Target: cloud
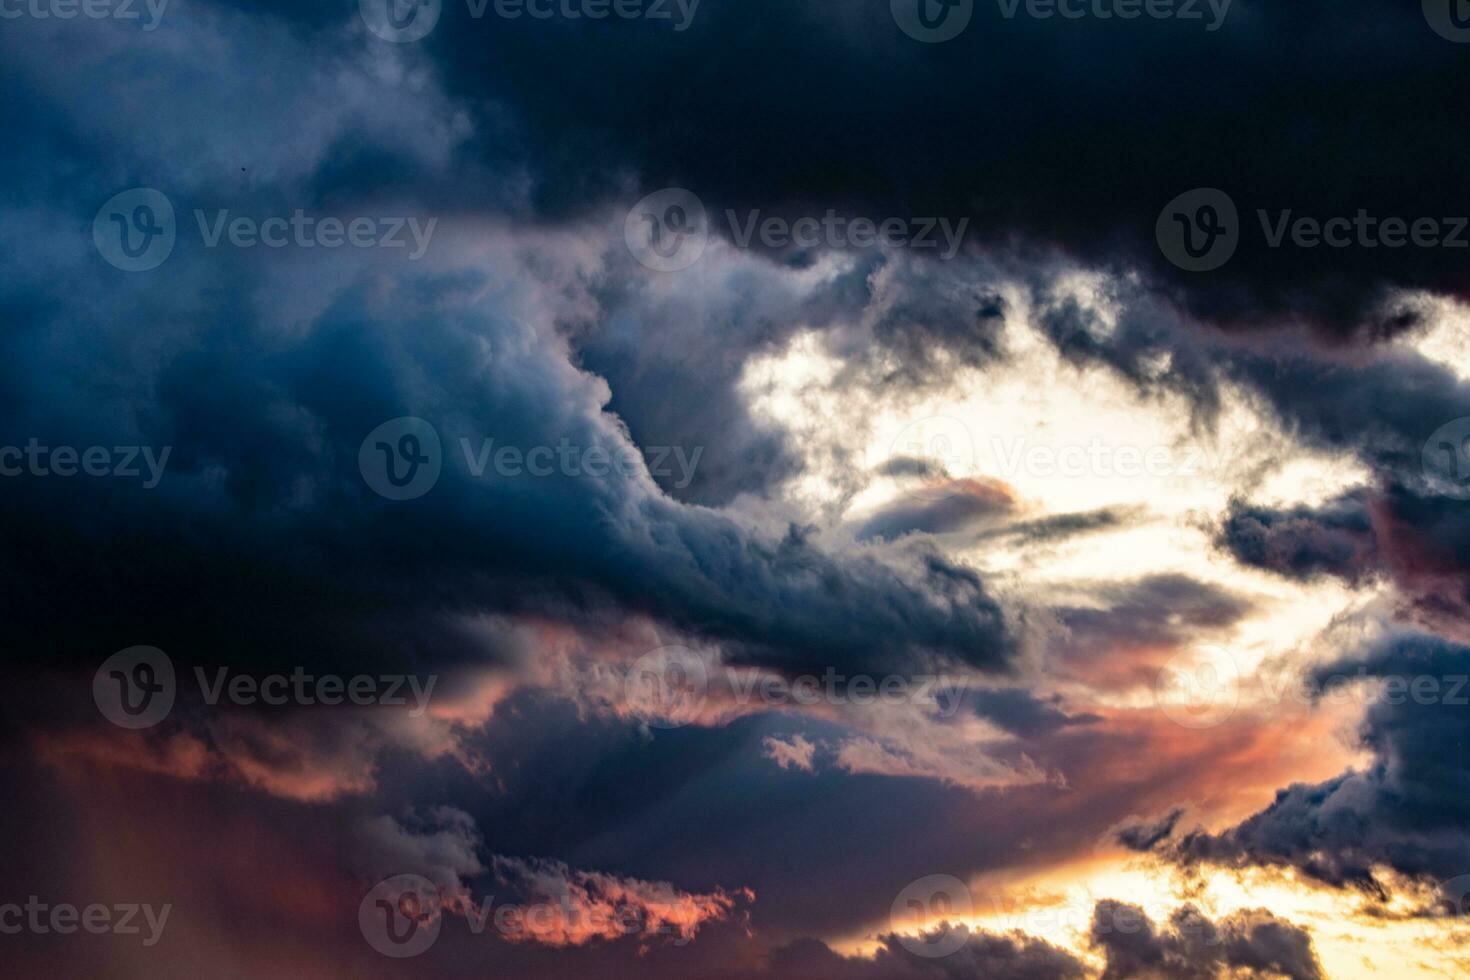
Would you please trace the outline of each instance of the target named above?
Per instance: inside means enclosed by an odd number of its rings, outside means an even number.
[[[1105,899],[1096,904],[1090,938],[1093,945],[1107,960],[1100,980],[1210,980],[1244,974],[1304,980],[1320,980],[1325,976],[1308,933],[1262,909],[1242,910],[1212,922],[1190,904],[1177,909],[1166,924],[1156,925],[1140,907]]]
[[[798,734],[786,741],[774,736],[766,737],[762,743],[764,754],[771,759],[782,769],[797,769],[809,772],[813,771],[813,760],[816,748],[815,744]]]

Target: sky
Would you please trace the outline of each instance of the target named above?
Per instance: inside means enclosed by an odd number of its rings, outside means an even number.
[[[1458,169],[1469,158],[1470,10],[1462,0],[322,0],[0,0],[0,611],[7,628],[0,698],[0,947],[10,976],[691,978],[707,980],[1203,980],[1466,976],[1470,957],[1470,207]]]

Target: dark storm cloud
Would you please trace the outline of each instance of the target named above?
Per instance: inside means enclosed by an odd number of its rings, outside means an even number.
[[[1094,714],[1068,714],[1061,706],[1060,696],[1039,697],[1023,689],[1010,688],[1006,689],[978,690],[970,693],[967,698],[976,713],[1009,733],[1025,738],[1051,734],[1057,730],[1068,726],[1094,724],[1102,719]]]
[[[1384,868],[1419,879],[1446,881],[1470,869],[1470,847],[1463,830],[1470,818],[1470,770],[1462,750],[1470,741],[1470,649],[1428,634],[1401,634],[1387,638],[1358,656],[1318,668],[1314,678],[1324,686],[1335,678],[1362,676],[1386,685],[1371,702],[1358,734],[1361,747],[1372,754],[1371,765],[1316,784],[1295,784],[1279,791],[1273,804],[1238,825],[1216,835],[1198,830],[1154,842],[1154,850],[1187,866],[1203,863],[1231,867],[1258,865],[1292,868],[1329,886],[1357,888],[1381,898],[1387,891],[1375,872]]]
[[[1317,509],[1305,506],[1283,509],[1254,506],[1234,499],[1217,533],[1216,542],[1240,562],[1297,579],[1309,579],[1326,574],[1356,582],[1371,574],[1377,564],[1376,545],[1365,492],[1358,490]]]
[[[1044,253],[1055,246],[1090,260],[1143,265],[1201,314],[1241,322],[1299,313],[1338,333],[1368,321],[1378,332],[1395,329],[1395,314],[1377,308],[1387,284],[1466,291],[1462,252],[1448,248],[1267,248],[1254,211],[1291,209],[1294,216],[1446,217],[1466,214],[1465,200],[1440,167],[1470,151],[1454,96],[1470,79],[1463,52],[1430,30],[1418,5],[1375,0],[1349,5],[1313,0],[1285,5],[1238,1],[1218,31],[1185,21],[1004,18],[995,4],[978,3],[969,30],[943,45],[917,44],[895,26],[886,1],[833,7],[821,0],[703,5],[685,32],[650,22],[471,19],[459,4],[446,4],[443,25],[426,40],[454,93],[514,122],[515,139],[481,139],[483,158],[530,171],[536,208],[546,217],[569,217],[601,202],[629,197],[629,174],[644,188],[684,185],[702,196],[712,211],[757,209],[786,217],[823,214],[973,217],[976,238]],[[1180,274],[1160,258],[1152,237],[1158,212],[1177,194],[1202,185],[1226,189],[1240,207],[1246,240],[1229,266],[1209,274]],[[1352,179],[1329,179],[1348,159]]]
[[[1190,904],[1177,909],[1164,924],[1155,924],[1140,907],[1112,900],[1097,902],[1091,933],[1092,945],[1106,956],[1106,964],[1100,980],[1211,980],[1239,975],[1282,977],[1292,980],[1321,980],[1324,974],[1308,933],[1263,909],[1243,910],[1212,922]]]

